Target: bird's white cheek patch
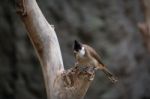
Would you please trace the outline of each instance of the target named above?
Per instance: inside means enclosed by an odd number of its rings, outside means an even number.
[[[80,57],[83,57],[85,54],[85,48],[83,46],[82,48],[79,52]]]

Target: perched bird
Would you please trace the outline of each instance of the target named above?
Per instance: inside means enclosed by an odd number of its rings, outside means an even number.
[[[98,54],[93,48],[85,44],[83,44],[79,42],[76,40],[74,42],[74,53],[76,61],[76,64],[80,66],[85,66],[89,67],[87,66],[92,66],[97,70],[102,70],[108,78],[109,79],[113,82],[113,83],[117,81],[113,74],[112,74],[102,62],[99,55]]]

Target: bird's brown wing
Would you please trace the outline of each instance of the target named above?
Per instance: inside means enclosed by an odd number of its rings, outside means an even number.
[[[91,47],[87,45],[84,44],[83,46],[87,48],[88,49],[90,50],[88,51],[92,53],[90,53],[92,57],[93,57],[97,60],[98,60],[99,63],[103,66],[104,66],[103,62],[102,62],[100,57],[96,51]]]

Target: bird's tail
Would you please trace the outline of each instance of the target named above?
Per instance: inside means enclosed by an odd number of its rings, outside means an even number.
[[[118,81],[114,75],[113,75],[105,66],[102,70],[108,78],[110,80],[111,80],[112,83],[116,83]]]

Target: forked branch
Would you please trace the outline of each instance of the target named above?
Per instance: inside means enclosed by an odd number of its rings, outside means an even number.
[[[91,82],[91,80],[90,79],[94,77],[94,71],[89,73],[90,72],[83,71],[77,68],[74,68],[74,67],[68,70],[64,70],[63,62],[57,37],[53,27],[49,24],[43,15],[35,0],[18,0],[18,11],[25,26],[28,32],[28,35],[35,49],[41,64],[43,72],[45,83],[46,90],[48,97],[48,99],[82,99],[87,91]]]

